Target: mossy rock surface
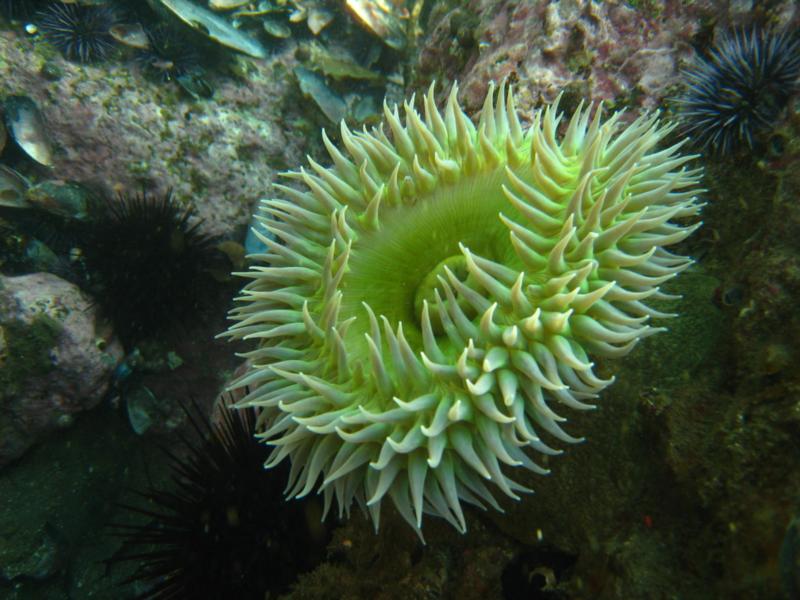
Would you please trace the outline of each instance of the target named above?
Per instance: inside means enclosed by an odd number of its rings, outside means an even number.
[[[28,378],[46,375],[53,367],[51,351],[57,344],[62,327],[57,320],[41,312],[34,317],[30,323],[17,319],[12,319],[0,322],[0,394],[0,400],[19,394]]]

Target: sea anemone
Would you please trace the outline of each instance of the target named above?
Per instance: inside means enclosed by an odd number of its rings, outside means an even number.
[[[311,169],[288,174],[306,189],[278,186],[288,199],[268,199],[261,203],[260,220],[275,239],[257,233],[269,251],[255,256],[227,336],[258,343],[246,356],[252,366],[232,387],[251,387],[238,406],[261,406],[266,428],[259,435],[273,447],[266,467],[291,459],[287,496],[304,497],[320,482],[327,510],[335,496],[340,514],[349,512],[353,499],[366,507],[377,530],[382,499],[388,495],[406,521],[420,533],[423,511],[443,517],[462,532],[466,527],[461,502],[499,507],[487,483],[513,498],[529,490],[509,477],[510,466],[546,473],[525,451],[559,454],[540,434],[568,443],[580,441],[565,431],[551,404],[582,411],[612,380],[597,376],[590,356],[617,357],[627,354],[640,339],[662,329],[648,325],[649,318],[669,316],[644,302],[668,298],[658,287],[692,263],[664,249],[685,239],[698,226],[670,222],[695,216],[700,211],[694,195],[701,171],[683,166],[693,157],[678,155],[679,144],[656,151],[656,145],[674,128],[647,114],[624,126],[619,112],[602,122],[600,109],[579,106],[560,137],[557,104],[536,111],[526,131],[517,116],[512,92],[502,85],[497,96],[491,86],[476,127],[460,108],[454,87],[442,113],[435,106],[433,86],[424,99],[424,117],[406,102],[404,123],[396,109],[383,108],[392,139],[381,129],[353,133],[342,123],[343,152],[322,135],[333,165],[326,168],[309,158]]]
[[[172,486],[153,486],[137,494],[143,504],[121,504],[122,508],[133,518],[132,522],[110,524],[109,532],[124,541],[120,551],[107,562],[109,566],[121,563],[135,564],[137,569],[123,583],[141,582],[148,590],[136,596],[140,599],[198,598],[259,600],[283,593],[300,572],[309,570],[319,558],[325,536],[316,539],[308,534],[305,504],[287,504],[282,501],[279,472],[265,477],[262,464],[267,450],[253,437],[256,419],[255,411],[232,411],[225,409],[221,422],[210,429],[192,420],[196,433],[204,438],[200,444],[183,440],[184,448],[180,458],[169,451]]]
[[[130,344],[144,337],[168,330],[175,324],[191,322],[208,298],[214,284],[208,271],[215,258],[213,240],[202,232],[200,222],[191,222],[192,210],[177,203],[171,193],[161,194],[141,193],[107,202],[100,214],[86,221],[82,247],[86,270],[90,279],[89,290],[95,295],[123,341]]]
[[[64,3],[56,1],[50,4],[46,9],[39,13],[38,25],[45,38],[69,60],[87,63],[102,60],[109,54],[114,45],[114,40],[108,31],[117,21],[113,9],[106,5],[91,6],[74,3]]]
[[[800,90],[800,39],[794,34],[754,29],[750,31],[737,30],[725,33],[711,50],[708,57],[699,59],[684,73],[687,89],[679,101],[685,132],[692,137],[698,146],[719,154],[725,154],[744,145],[751,149],[758,135],[771,129],[792,95]]]

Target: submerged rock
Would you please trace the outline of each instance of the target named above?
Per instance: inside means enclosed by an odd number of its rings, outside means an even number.
[[[93,408],[101,401],[106,391],[111,374],[122,356],[122,348],[114,338],[105,337],[98,331],[96,305],[75,286],[47,272],[15,277],[0,277],[0,467],[19,457],[40,438],[55,429],[70,426],[76,413]]]

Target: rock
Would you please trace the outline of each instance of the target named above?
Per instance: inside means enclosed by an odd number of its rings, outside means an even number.
[[[79,182],[90,182],[112,200],[118,191],[132,195],[145,189],[155,194],[171,190],[178,201],[193,204],[208,233],[229,235],[237,226],[243,232],[255,203],[263,196],[279,170],[298,163],[308,150],[304,136],[295,135],[293,119],[281,114],[282,100],[296,83],[285,73],[295,65],[293,41],[288,39],[282,50],[256,62],[239,56],[234,65],[240,75],[215,81],[213,102],[198,100],[173,85],[150,80],[128,62],[104,63],[103,68],[91,69],[65,60],[59,55],[42,57],[33,36],[21,36],[14,31],[0,31],[0,76],[5,92],[28,96],[38,105],[54,143],[53,164],[47,178]],[[43,69],[56,70],[61,74],[50,81],[41,76]]]
[[[37,273],[16,277],[0,277],[0,468],[18,458],[40,438],[55,429],[70,426],[76,413],[90,409],[100,402],[107,389],[110,376],[124,354],[118,341],[104,337],[96,330],[96,307],[77,287],[51,274]]]
[[[10,539],[4,535],[0,547],[0,565],[0,578],[11,581],[21,578],[28,578],[38,580],[48,579],[58,572],[63,565],[64,551],[63,545],[59,543],[59,537],[52,526],[45,523],[37,527],[35,531],[25,532],[27,535],[14,536]]]
[[[517,106],[525,113],[542,101],[551,101],[563,91],[562,107],[571,111],[578,100],[604,100],[614,106],[650,110],[661,106],[672,97],[680,83],[680,69],[695,56],[694,44],[704,22],[719,22],[719,29],[746,26],[753,16],[747,2],[718,3],[710,0],[649,2],[570,0],[550,0],[539,2],[520,2],[512,0],[470,0],[456,3],[443,3],[432,12],[427,34],[420,47],[419,77],[422,83],[437,78],[446,94],[451,81],[459,81],[462,104],[471,112],[479,110],[489,82],[509,78],[517,89]],[[771,8],[776,27],[795,28],[800,17],[795,3],[779,0]]]

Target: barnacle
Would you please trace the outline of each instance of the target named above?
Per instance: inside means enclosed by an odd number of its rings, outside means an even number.
[[[657,151],[656,146],[673,127],[661,125],[656,115],[644,115],[625,126],[619,112],[602,122],[600,109],[579,106],[560,137],[557,104],[534,112],[531,126],[524,130],[515,110],[513,93],[502,84],[497,94],[491,86],[476,126],[460,108],[454,87],[442,113],[435,106],[433,86],[424,99],[422,115],[407,101],[404,121],[396,108],[383,107],[390,135],[381,128],[353,133],[342,123],[343,152],[322,133],[333,166],[325,167],[309,158],[310,168],[287,174],[304,189],[278,185],[285,198],[262,201],[259,219],[271,236],[260,236],[269,251],[255,257],[226,335],[257,343],[246,355],[252,366],[233,386],[250,388],[239,406],[261,406],[261,437],[273,447],[267,467],[291,459],[287,496],[305,497],[319,482],[327,510],[335,497],[341,514],[355,501],[365,505],[377,529],[382,501],[388,495],[404,518],[419,532],[424,511],[445,518],[462,532],[466,527],[461,501],[499,508],[488,482],[512,499],[527,489],[508,475],[516,466],[546,474],[528,453],[559,454],[550,443],[579,441],[564,430],[554,405],[582,411],[612,380],[598,377],[590,356],[617,357],[627,354],[639,340],[662,329],[648,324],[651,317],[667,317],[645,301],[667,297],[658,287],[692,262],[663,248],[684,240],[698,226],[670,222],[695,216],[700,209],[695,197],[700,170],[684,166],[693,157],[678,154],[680,144]]]

